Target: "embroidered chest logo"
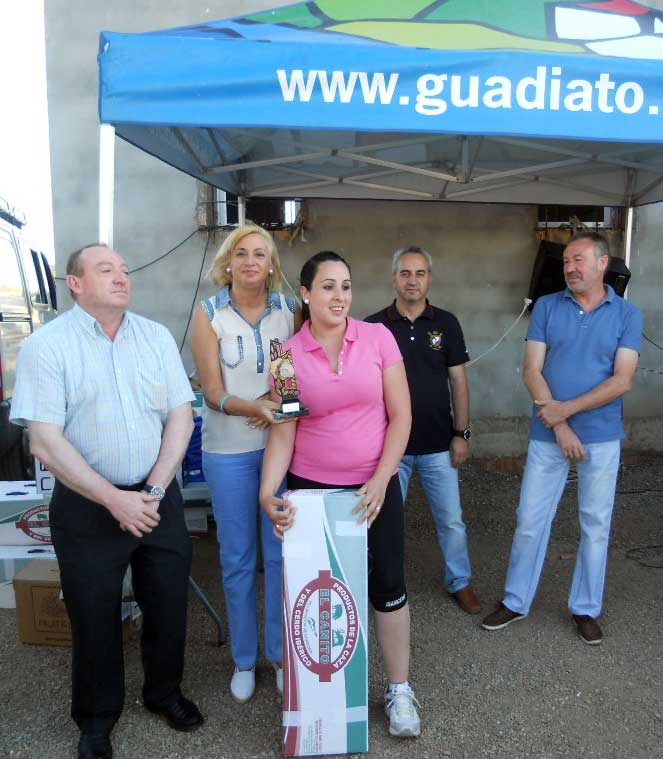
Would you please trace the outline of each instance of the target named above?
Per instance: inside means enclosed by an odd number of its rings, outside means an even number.
[[[441,350],[443,343],[443,336],[442,332],[436,331],[428,331],[428,343],[430,348],[437,351]]]

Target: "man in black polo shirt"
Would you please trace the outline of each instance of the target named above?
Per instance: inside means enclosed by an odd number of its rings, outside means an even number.
[[[448,591],[464,611],[473,615],[480,611],[480,602],[470,585],[471,571],[465,525],[462,517],[457,468],[469,458],[469,394],[464,364],[469,360],[460,324],[453,314],[428,304],[427,295],[431,283],[432,259],[427,251],[414,245],[396,251],[392,263],[392,281],[396,294],[395,302],[381,311],[368,317],[365,321],[382,323],[394,334],[404,359],[412,403],[412,430],[406,451],[399,468],[400,483],[405,501],[411,476],[416,467],[428,499],[445,563],[445,580]]]

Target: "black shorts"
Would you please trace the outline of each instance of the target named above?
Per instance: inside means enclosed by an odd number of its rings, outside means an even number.
[[[402,495],[398,475],[394,475],[389,481],[380,513],[368,531],[368,594],[374,609],[381,612],[391,612],[402,608],[407,602],[404,566],[404,517]],[[288,489],[344,488],[356,490],[363,484],[351,485],[340,485],[309,480],[289,472],[287,476]]]

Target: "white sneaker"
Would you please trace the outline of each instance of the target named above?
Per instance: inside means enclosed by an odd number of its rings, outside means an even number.
[[[283,667],[273,662],[272,661],[272,665],[275,671],[275,681],[277,690],[280,695],[283,696],[284,686],[284,674]]]
[[[239,703],[245,703],[249,701],[254,694],[255,686],[255,667],[248,670],[241,670],[236,667],[231,681],[230,689],[233,699]]]
[[[418,737],[420,733],[420,718],[417,709],[420,705],[411,689],[408,685],[396,691],[387,689],[385,693],[385,712],[389,719],[389,732],[391,736],[406,737]]]

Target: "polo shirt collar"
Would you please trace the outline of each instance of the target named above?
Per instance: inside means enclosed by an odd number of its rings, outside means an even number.
[[[318,349],[322,349],[322,347],[315,339],[310,330],[310,322],[308,319],[301,328],[298,334],[302,347],[305,352],[311,352]],[[358,338],[358,329],[356,320],[352,319],[351,317],[347,317],[347,322],[346,331],[344,337],[344,341],[355,342]]]
[[[219,309],[232,304],[231,293],[231,287],[226,286],[217,293],[215,300],[215,305],[217,309]],[[281,300],[277,291],[269,291],[268,300],[269,306],[281,310],[282,308]]]
[[[597,307],[605,303],[612,303],[616,295],[615,291],[609,284],[605,283],[604,286],[606,290],[606,293],[603,299],[598,305]],[[574,301],[575,303],[579,305],[572,291],[567,287],[564,292],[564,297]]]
[[[402,319],[406,319],[408,318],[399,312],[396,306],[396,299],[394,299],[393,303],[387,307],[387,318],[391,321],[397,321]],[[426,307],[422,313],[416,319],[422,318],[430,320],[434,318],[434,313],[433,308],[427,298],[426,301]]]

